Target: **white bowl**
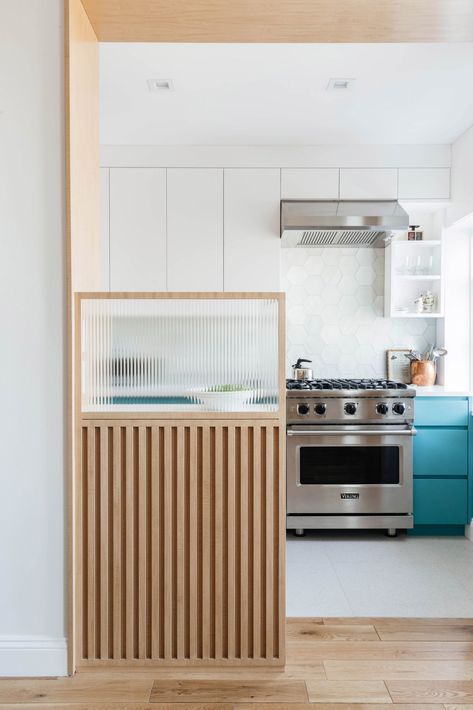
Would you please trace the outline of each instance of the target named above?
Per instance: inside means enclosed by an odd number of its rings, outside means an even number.
[[[202,408],[207,411],[217,411],[221,412],[230,411],[245,411],[244,405],[253,397],[255,391],[251,390],[231,391],[219,392],[196,390],[192,394],[202,402]]]

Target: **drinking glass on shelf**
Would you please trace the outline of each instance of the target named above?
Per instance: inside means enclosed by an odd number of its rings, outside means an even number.
[[[404,257],[404,259],[402,265],[400,269],[400,273],[404,275],[412,275],[414,272],[414,265],[413,256],[409,254]]]
[[[415,265],[413,271],[414,275],[420,275],[423,273],[422,268],[422,259],[421,255],[417,255],[415,259]]]
[[[422,267],[419,272],[423,275],[429,275],[433,274],[433,256],[431,255],[427,257],[425,258],[427,259],[422,259]]]

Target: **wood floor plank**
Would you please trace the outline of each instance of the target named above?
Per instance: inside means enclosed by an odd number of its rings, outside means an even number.
[[[317,660],[312,663],[287,663],[284,669],[273,667],[247,667],[243,669],[238,667],[222,667],[218,668],[212,667],[203,668],[191,667],[171,668],[161,667],[137,668],[133,670],[114,670],[106,673],[106,678],[114,678],[118,672],[122,679],[141,678],[155,680],[162,678],[168,680],[191,680],[195,681],[206,680],[219,681],[223,680],[234,681],[243,678],[252,682],[303,679],[326,679],[325,669],[322,660]]]
[[[42,704],[85,702],[148,702],[153,683],[152,679],[143,678],[129,679],[96,677],[89,674],[81,674],[70,678],[26,680],[22,679],[5,680],[0,679],[0,703],[44,703]]]
[[[12,704],[0,704],[0,710],[39,710],[47,708],[50,710],[233,710],[233,703],[227,703],[138,703],[106,702],[88,703],[77,703],[45,704],[37,703],[24,705]],[[306,707],[298,704],[297,708]]]
[[[150,703],[96,702],[78,703],[42,704],[41,702],[32,704],[0,704],[0,710],[40,710],[47,707],[50,710],[233,710],[233,703],[227,703]],[[296,707],[301,708],[306,706],[299,705]]]
[[[386,703],[381,704],[377,703],[310,703],[306,704],[294,703],[242,703],[234,706],[234,710],[302,710],[306,709],[317,710],[386,710]],[[435,704],[391,704],[389,710],[439,710],[439,705]],[[453,710],[466,710],[469,706],[451,706]],[[173,707],[178,708],[175,704]],[[472,710],[473,706],[469,708]]]
[[[288,641],[286,649],[288,663],[295,664],[309,664],[322,660],[453,660],[473,660],[473,642],[426,642],[410,641],[406,642],[376,641],[361,642],[315,641],[306,640],[308,642]]]
[[[286,702],[307,702],[307,695],[304,682],[295,680],[279,680],[255,681],[243,679],[237,680],[200,680],[196,681],[186,680],[155,680],[151,693],[150,702],[176,702],[180,701],[208,703],[213,702]]]
[[[38,703],[29,704],[0,704],[0,710],[39,710],[46,707],[50,710],[350,710],[386,710],[386,704],[366,703],[262,703],[153,703],[94,702],[88,703],[63,703],[51,705]],[[394,710],[439,710],[439,704],[397,704],[389,706]],[[445,705],[446,710],[473,710],[473,705]]]
[[[335,680],[317,681],[308,680],[306,684],[310,703],[376,703],[383,704],[392,702],[388,689],[383,681],[353,681]]]
[[[435,703],[442,704],[446,703],[461,704],[473,704],[473,680],[452,680],[434,681],[430,680],[418,681],[404,681],[397,680],[385,682],[389,691],[394,703]]]
[[[366,625],[399,626],[397,625],[423,626],[427,625],[434,626],[438,625],[443,626],[473,626],[473,617],[465,618],[461,618],[439,617],[435,618],[417,617],[324,617],[318,618],[318,622],[330,625]],[[295,616],[288,619],[289,624]]]
[[[375,628],[379,636],[382,641],[473,641],[473,625],[457,625],[453,624],[443,625],[425,623],[423,624],[406,624],[388,625],[376,624]]]
[[[328,660],[323,662],[328,679],[363,680],[393,680],[397,679],[440,680],[453,679],[468,680],[473,678],[473,661],[415,661],[411,660],[377,661],[354,660],[348,661]]]
[[[380,641],[373,625],[326,625],[308,620],[301,620],[297,622],[293,620],[291,624],[287,626],[286,637],[288,642],[315,640],[354,641]]]

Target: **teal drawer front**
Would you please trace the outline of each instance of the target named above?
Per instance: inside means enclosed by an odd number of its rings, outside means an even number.
[[[467,481],[459,479],[448,480],[436,479],[414,479],[414,525],[456,525],[467,524]]]
[[[414,441],[414,476],[437,476],[441,477],[454,476],[461,476],[466,477],[468,473],[468,431],[464,429],[428,429],[418,428]]]
[[[468,398],[464,397],[423,397],[419,396],[414,399],[415,415],[415,424],[419,426],[468,426]]]

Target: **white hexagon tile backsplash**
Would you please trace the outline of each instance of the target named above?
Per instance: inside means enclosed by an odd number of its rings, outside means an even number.
[[[286,291],[287,354],[287,376],[291,375],[290,366],[300,357],[312,359],[315,377],[386,377],[386,350],[394,348],[413,348],[423,351],[436,339],[436,322],[428,319],[388,319],[383,317],[384,299],[384,250],[360,248],[290,248],[281,250],[281,288]]]

